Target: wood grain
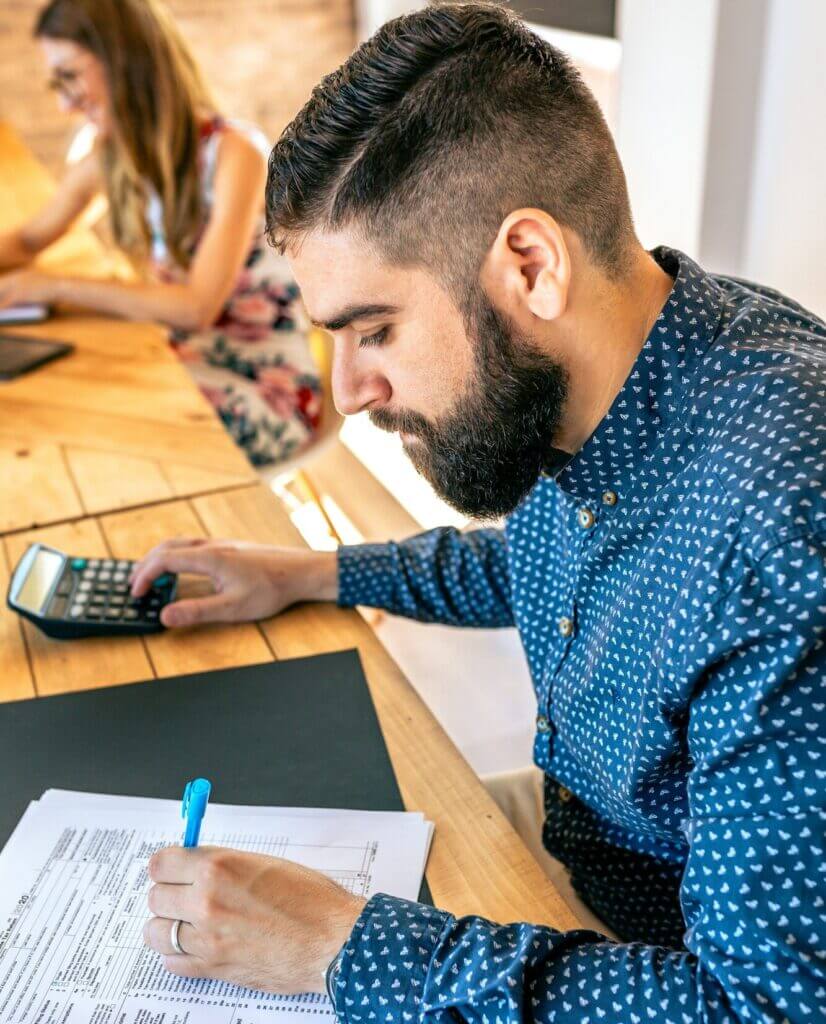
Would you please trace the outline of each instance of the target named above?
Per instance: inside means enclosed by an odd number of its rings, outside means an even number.
[[[22,630],[22,619],[12,612],[3,601],[0,605],[0,701],[8,701],[33,697],[35,693],[34,681],[28,661]],[[0,541],[0,593],[5,594],[9,581],[9,562],[2,541]]]
[[[151,635],[144,640],[156,674],[162,677],[270,661],[272,654],[259,628],[250,623],[236,625],[196,627]],[[207,534],[189,502],[178,501],[159,506],[101,517],[101,526],[114,558],[139,558],[156,544],[173,537],[201,538]],[[190,578],[182,577],[178,594],[183,598],[199,596],[207,590]]]
[[[25,529],[89,514],[137,506],[257,480],[257,475],[168,345],[168,331],[158,325],[121,321],[95,316],[61,315],[42,325],[14,328],[18,334],[70,341],[75,347],[72,354],[5,384],[0,391],[0,472],[4,481],[4,500],[0,506],[0,532]],[[50,176],[8,127],[0,126],[0,229],[39,206],[54,186]],[[93,234],[75,228],[43,257],[54,269],[100,275],[109,273],[108,255]]]
[[[80,517],[83,513],[83,507],[62,452],[58,445],[50,443],[38,443],[31,445],[21,436],[7,438],[7,446],[0,441],[0,477],[4,497],[0,501],[0,534],[20,527],[50,522],[54,519],[55,509],[59,509],[62,518]],[[25,425],[18,423],[12,427],[17,430],[25,430]]]
[[[141,640],[133,637],[94,638],[68,642],[48,638],[28,622],[23,622],[36,688],[39,696],[143,680],[153,676],[152,667]],[[10,535],[5,541],[10,565],[16,564],[28,545],[37,540],[75,555],[94,557],[108,557],[109,553],[98,523],[92,518]]]

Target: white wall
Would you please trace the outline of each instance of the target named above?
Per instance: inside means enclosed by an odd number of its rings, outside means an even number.
[[[622,47],[620,78],[618,147],[626,172],[637,232],[646,248],[665,242],[696,256],[699,244],[718,7],[718,0],[621,0],[618,16],[618,34]]]
[[[782,290],[826,318],[826,88],[826,56],[823,49],[826,36],[826,2],[822,0],[770,0],[761,99],[758,113],[754,165],[742,271],[744,275]]]

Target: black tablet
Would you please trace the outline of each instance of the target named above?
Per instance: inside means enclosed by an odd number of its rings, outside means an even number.
[[[10,380],[55,359],[72,352],[74,346],[68,343],[3,333],[0,333],[0,380]]]

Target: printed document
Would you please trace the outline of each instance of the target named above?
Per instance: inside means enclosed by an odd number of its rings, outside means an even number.
[[[180,802],[51,791],[30,805],[0,856],[0,1024],[256,1024],[260,1022],[335,1021],[327,996],[313,994],[285,997],[251,991],[219,981],[182,979],[167,972],[159,955],[144,946],[141,930],[149,915],[146,903],[148,858],[160,847],[181,843]],[[433,829],[419,814],[222,806],[211,803],[204,820],[201,845],[218,845],[286,858],[321,871],[352,892],[366,898],[379,891],[415,900],[418,895]]]

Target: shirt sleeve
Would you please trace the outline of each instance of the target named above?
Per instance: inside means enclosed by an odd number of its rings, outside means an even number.
[[[370,900],[348,943],[341,981],[347,1021],[484,1022],[547,1024],[753,1024],[820,1024],[826,1020],[826,815],[823,807],[826,728],[826,548],[822,541],[798,540],[771,550],[720,605],[718,636],[699,641],[707,648],[707,668],[696,685],[685,725],[692,765],[688,784],[689,818],[685,826],[690,845],[680,893],[687,926],[684,950],[611,942],[590,931],[561,932],[525,923],[501,925],[476,917],[463,918],[384,896]]]
[[[452,528],[438,528],[401,542],[347,546],[338,549],[339,604],[343,606],[367,605],[425,622],[484,628],[513,626],[505,534],[498,529],[480,529],[463,534]]]

